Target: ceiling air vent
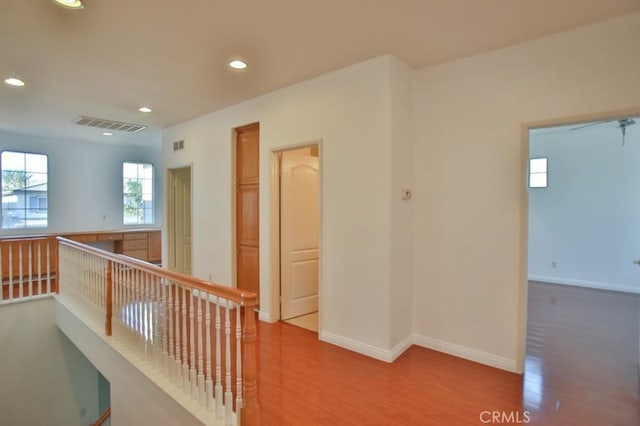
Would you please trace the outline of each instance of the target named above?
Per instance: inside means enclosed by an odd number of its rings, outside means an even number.
[[[173,151],[179,151],[184,149],[184,140],[180,140],[173,143]]]
[[[120,131],[130,133],[135,133],[142,130],[146,128],[146,126],[137,124],[119,122],[105,119],[96,118],[90,117],[82,116],[78,118],[72,123],[79,125],[97,128],[104,130]]]

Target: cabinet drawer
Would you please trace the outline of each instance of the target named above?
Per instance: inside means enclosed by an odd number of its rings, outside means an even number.
[[[102,234],[97,234],[97,240],[100,241],[115,241],[122,240],[123,235],[121,234],[123,233],[103,233],[105,234],[100,233]]]
[[[93,242],[97,241],[97,239],[96,234],[77,234],[69,236],[69,239],[79,242],[84,243]]]
[[[145,249],[143,250],[125,250],[123,253],[124,255],[147,261],[148,254],[147,256],[147,250]]]
[[[147,233],[145,232],[142,232],[138,233],[125,233],[124,236],[124,240],[146,240],[147,238]]]
[[[123,243],[123,250],[125,251],[147,249],[147,242],[145,238],[145,240],[139,239],[135,239],[137,240],[124,240]]]

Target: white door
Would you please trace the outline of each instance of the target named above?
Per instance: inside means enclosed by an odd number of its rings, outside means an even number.
[[[281,214],[281,316],[283,320],[318,311],[318,242],[319,220],[319,176],[318,157],[284,152],[282,156],[280,192]]]

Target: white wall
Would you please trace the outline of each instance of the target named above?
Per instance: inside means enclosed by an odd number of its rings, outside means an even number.
[[[393,87],[391,67],[399,67],[391,57],[381,57],[352,66],[263,96],[167,129],[163,133],[163,161],[167,169],[193,163],[193,274],[205,279],[211,274],[213,280],[225,285],[233,285],[233,198],[232,194],[233,128],[253,122],[260,122],[260,159],[261,177],[260,212],[260,268],[262,317],[274,320],[278,318],[271,290],[270,216],[272,196],[269,189],[272,150],[321,139],[322,196],[321,270],[320,274],[321,338],[385,359],[390,357],[390,348],[410,334],[410,321],[400,321],[391,340],[391,309],[390,294],[396,283],[400,291],[410,291],[412,271],[406,270],[401,277],[392,279],[392,216],[409,218],[408,214],[390,209],[391,197],[397,202],[400,189],[395,187],[399,183],[410,185],[410,172],[398,170],[392,179],[392,137],[400,139],[405,135],[393,133],[391,94],[407,76],[394,68]],[[393,311],[411,312],[410,293],[395,301]],[[182,139],[186,142],[184,152],[172,153],[172,142]],[[395,252],[411,250],[411,244],[403,235]],[[395,121],[400,123],[408,113],[394,106]],[[406,139],[396,155],[411,156],[404,147],[410,143]],[[411,222],[403,224],[406,233]]]
[[[162,199],[164,194],[162,176],[161,152],[159,147],[145,147],[73,142],[0,132],[0,150],[12,150],[48,154],[48,198],[49,216],[47,229],[33,229],[1,230],[1,235],[24,235],[29,234],[122,229],[122,165],[123,161],[152,163],[155,167],[155,190],[156,228],[162,223]]]
[[[58,296],[55,302],[55,316],[52,320],[52,327],[56,325],[91,362],[109,382],[111,410],[111,424],[118,425],[154,426],[159,425],[179,425],[183,426],[211,424],[215,414],[206,411],[206,407],[200,407],[197,402],[190,399],[190,395],[184,393],[180,387],[166,379],[150,366],[147,362],[125,350],[127,358],[122,355],[123,348],[119,345],[120,351],[114,349],[114,342],[103,336],[101,332],[79,319],[62,297]],[[94,388],[98,389],[98,380],[96,375]],[[44,424],[66,424],[53,422]],[[96,394],[96,408],[99,402]]]
[[[640,293],[640,268],[632,262],[640,257],[640,229],[637,222],[640,217],[640,124],[627,127],[625,146],[622,145],[622,134],[615,121],[576,130],[569,130],[572,126],[531,131],[530,140],[530,157],[548,157],[549,187],[529,189],[529,279],[562,284],[570,284]]]
[[[521,123],[631,108],[640,109],[640,50],[636,47],[640,36],[640,12],[493,52],[417,71],[414,102],[416,130],[415,155],[415,256],[414,331],[421,344],[511,370],[522,368],[524,297],[526,262],[520,260],[526,249],[526,239],[520,231],[526,226],[524,164],[526,149],[521,139]]]
[[[86,425],[96,420],[100,414],[98,410],[98,371],[80,352],[55,326],[54,298],[47,298],[33,301],[17,303],[0,306],[0,375],[1,379],[0,394],[0,423],[6,425]]]
[[[411,344],[414,270],[414,243],[413,239],[414,205],[413,199],[414,181],[413,146],[415,138],[412,107],[413,69],[394,59],[391,63],[391,144],[390,148],[391,168],[390,206],[391,210],[391,263],[389,296],[391,304],[391,346],[394,350],[394,355],[398,355]],[[411,191],[412,198],[406,200],[401,197],[404,189]]]

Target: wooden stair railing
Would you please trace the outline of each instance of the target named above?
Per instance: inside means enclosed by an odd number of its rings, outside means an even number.
[[[109,421],[111,414],[111,407],[108,407],[102,414],[91,426],[103,426],[108,419]]]
[[[57,292],[57,242],[54,237],[41,236],[6,238],[0,239],[0,303],[6,303],[54,294]]]
[[[256,331],[255,309],[257,305],[257,294],[208,282],[161,268],[152,264],[122,255],[111,253],[70,240],[58,237],[59,279],[60,297],[70,302],[92,324],[136,352],[151,366],[166,376],[194,400],[228,425],[260,425],[260,410],[258,398]]]

